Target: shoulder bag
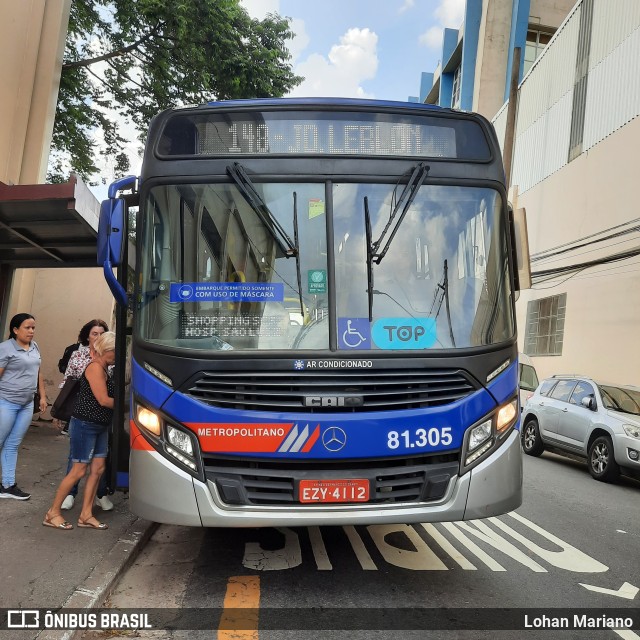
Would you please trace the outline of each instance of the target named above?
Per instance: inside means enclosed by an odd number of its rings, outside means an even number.
[[[41,398],[39,390],[37,390],[34,394],[34,402],[33,411],[34,415],[38,413],[40,413],[40,402]]]
[[[53,417],[64,422],[69,422],[73,411],[77,395],[79,391],[79,385],[80,379],[74,378],[67,378],[51,408],[50,412]]]

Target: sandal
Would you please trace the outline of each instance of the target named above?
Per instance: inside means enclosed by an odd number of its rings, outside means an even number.
[[[47,513],[42,523],[44,526],[57,529],[64,530],[73,530],[73,525],[66,521],[62,515],[57,515],[51,516]],[[52,520],[59,518],[63,521],[56,525]]]
[[[101,530],[105,530],[109,528],[107,524],[100,522],[92,515],[89,519],[83,520],[79,519],[77,525],[80,528],[87,528]]]

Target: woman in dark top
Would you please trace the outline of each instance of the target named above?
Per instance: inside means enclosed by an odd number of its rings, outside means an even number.
[[[108,435],[113,415],[114,395],[113,379],[108,374],[108,367],[115,363],[115,333],[106,331],[94,343],[95,355],[80,379],[78,395],[70,424],[70,445],[73,464],[72,468],[62,481],[56,492],[53,503],[47,512],[43,522],[44,526],[65,530],[74,528],[61,514],[61,506],[72,487],[84,477],[88,466],[89,471],[84,490],[82,507],[78,520],[78,527],[102,530],[107,529],[107,525],[98,521],[93,515],[92,510],[100,477],[104,471],[108,448]]]

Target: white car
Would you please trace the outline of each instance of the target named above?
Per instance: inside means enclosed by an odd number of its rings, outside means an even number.
[[[521,435],[524,452],[529,455],[538,456],[546,449],[561,453],[569,453],[586,458],[589,471],[594,479],[609,482],[615,481],[622,470],[632,475],[640,476],[640,391],[638,387],[601,383],[587,377],[573,376],[554,376],[543,381],[529,400],[523,410]]]
[[[530,357],[522,353],[518,353],[519,371],[519,388],[520,410],[522,411],[527,401],[533,394],[539,384],[537,373]]]

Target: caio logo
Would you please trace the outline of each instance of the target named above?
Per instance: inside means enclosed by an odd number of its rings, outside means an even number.
[[[333,396],[329,395],[318,395],[316,396],[305,396],[303,399],[303,403],[305,407],[319,408],[351,408],[363,406],[364,401],[362,396],[350,395]]]

